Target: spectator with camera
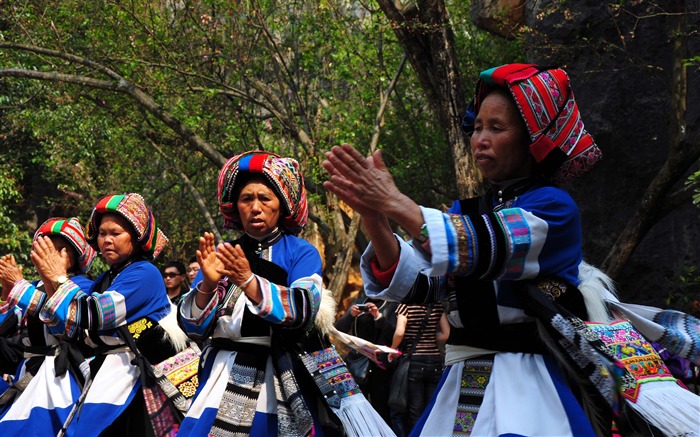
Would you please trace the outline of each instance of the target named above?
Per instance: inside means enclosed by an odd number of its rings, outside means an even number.
[[[362,303],[354,303],[349,309],[334,325],[338,330],[369,341],[378,345],[391,345],[396,323],[396,313],[397,303],[384,301],[379,299],[368,298]],[[381,357],[383,365],[378,365],[361,353],[351,350],[345,358],[348,368],[364,394],[375,409],[389,425],[393,428],[388,401],[392,369],[386,360],[386,356]]]

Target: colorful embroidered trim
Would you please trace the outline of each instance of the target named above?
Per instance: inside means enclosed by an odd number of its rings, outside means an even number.
[[[587,324],[598,336],[613,354],[617,360],[624,364],[625,368],[634,376],[636,383],[631,386],[623,387],[623,395],[634,403],[638,397],[641,384],[653,381],[672,381],[677,382],[661,358],[648,341],[627,321],[617,321],[610,324],[587,322]]]
[[[84,231],[77,218],[74,217],[66,219],[66,218],[55,217],[47,220],[39,227],[34,236],[34,242],[41,236],[48,236],[53,235],[63,237],[76,251],[78,255],[78,264],[82,273],[86,273],[89,269],[96,256],[96,252],[88,243]]]
[[[282,157],[273,153],[258,151],[251,151],[231,157],[221,169],[218,180],[217,189],[217,195],[221,212],[225,220],[225,227],[241,229],[242,226],[236,205],[237,199],[232,198],[238,191],[237,183],[241,173],[255,173],[263,175],[270,184],[284,207],[285,216],[280,218],[280,225],[293,235],[300,233],[306,222],[308,215],[308,208],[302,173],[296,160]]]

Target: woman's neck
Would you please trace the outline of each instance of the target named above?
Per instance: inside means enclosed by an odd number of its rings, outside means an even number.
[[[269,238],[275,235],[279,232],[279,228],[275,227],[271,232],[262,236],[254,236],[246,232],[245,234],[251,238],[256,240],[260,242],[264,241]]]

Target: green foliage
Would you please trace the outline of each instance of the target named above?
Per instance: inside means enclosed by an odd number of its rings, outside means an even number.
[[[684,61],[684,66],[687,67],[700,67],[700,56],[692,56]]]
[[[673,278],[673,282],[678,285],[677,290],[672,291],[667,294],[665,302],[667,306],[680,309],[680,310],[692,313],[692,303],[696,301],[700,300],[700,272],[697,266],[686,266],[677,279]]]
[[[693,204],[700,207],[700,170],[699,170],[689,176],[686,182],[686,188],[694,190],[693,199]]]
[[[12,206],[17,204],[21,199],[19,180],[20,174],[19,170],[10,163],[4,156],[0,156],[0,253],[5,254],[13,254],[19,263],[26,263],[28,260],[29,249],[31,242],[31,237],[17,224],[17,217],[14,213]]]
[[[311,185],[319,186],[326,176],[320,165],[325,150],[345,141],[364,149],[368,149],[381,96],[395,75],[404,52],[393,34],[392,25],[372,1],[366,6],[342,1],[246,2],[211,0],[188,2],[126,2],[68,0],[53,4],[37,0],[4,0],[2,41],[37,45],[84,58],[118,74],[152,97],[157,104],[226,158],[249,149],[267,149],[299,160]],[[78,216],[84,224],[94,203],[103,195],[116,192],[142,192],[171,243],[158,262],[173,259],[185,260],[194,254],[199,234],[210,229],[190,190],[197,190],[217,225],[221,225],[215,193],[219,166],[126,95],[86,86],[5,78],[0,85],[10,92],[0,95],[0,126],[6,126],[11,135],[0,139],[3,154],[11,152],[14,142],[21,142],[23,153],[15,157],[16,176],[1,176],[25,203],[25,208],[0,211],[18,230],[25,242],[39,223],[52,215]],[[445,141],[410,66],[405,67],[384,116],[379,144],[401,189],[421,203],[437,206],[455,196],[450,144]],[[517,43],[496,40],[471,26],[467,4],[448,1],[466,86],[470,93],[477,72],[494,65],[519,59]],[[114,80],[106,73],[88,65],[20,50],[3,50],[0,54],[1,66],[76,75],[91,79]],[[325,221],[325,195],[311,191],[312,206]]]

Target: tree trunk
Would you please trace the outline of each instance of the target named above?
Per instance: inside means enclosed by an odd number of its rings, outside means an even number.
[[[418,7],[411,1],[403,5],[399,0],[378,0],[379,5],[393,26],[394,31],[419,80],[429,102],[431,109],[451,146],[455,169],[458,193],[460,197],[469,197],[475,195],[479,190],[481,180],[478,172],[473,171],[475,167],[467,139],[461,128],[461,120],[467,107],[464,90],[461,85],[455,48],[454,35],[442,0],[422,0]]]

